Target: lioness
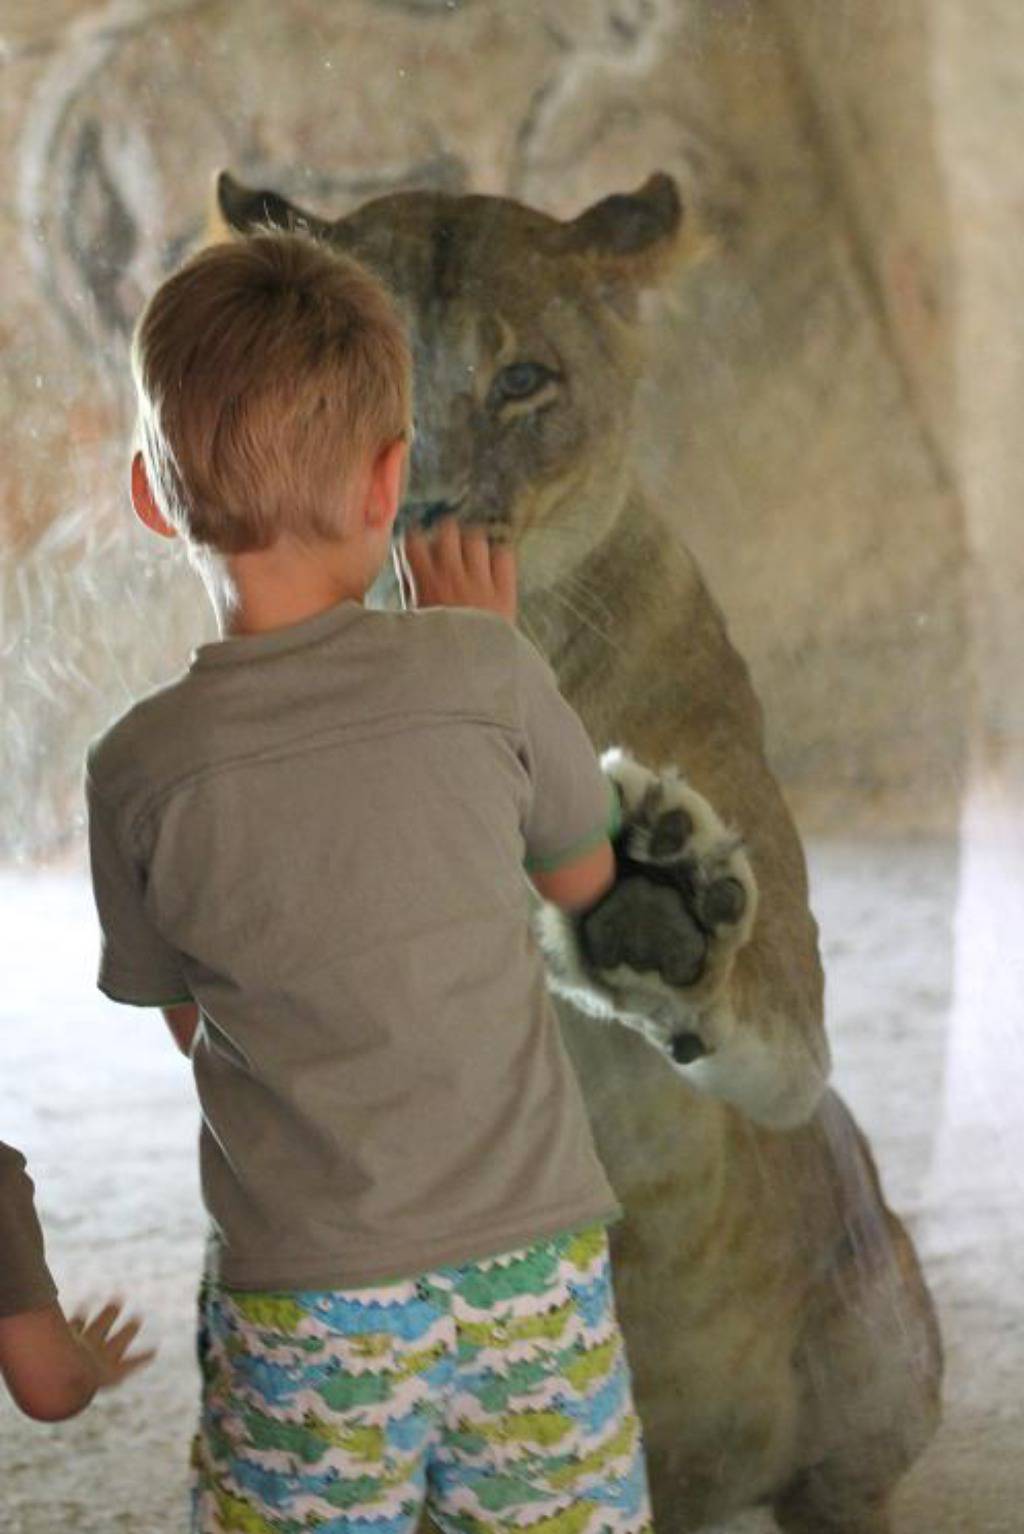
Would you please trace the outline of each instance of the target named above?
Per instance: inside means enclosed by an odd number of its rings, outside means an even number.
[[[270,192],[248,191],[225,174],[218,182],[218,214],[228,230],[242,234],[261,224],[305,228],[372,265],[402,298],[414,333],[418,429],[404,518],[426,525],[447,514],[489,525],[519,548],[523,627],[542,647],[597,744],[627,748],[606,760],[622,796],[627,829],[619,845],[620,882],[588,920],[547,928],[554,984],[578,1004],[565,1007],[565,1033],[586,1092],[599,1149],[627,1213],[612,1235],[618,1298],[646,1429],[657,1524],[662,1531],[694,1530],[752,1504],[770,1504],[780,1529],[797,1534],[884,1534],[891,1489],[936,1426],[941,1362],[935,1315],[907,1234],[885,1204],[868,1147],[839,1098],[828,1090],[820,969],[801,844],[764,757],[760,705],[692,559],[645,505],[630,468],[631,403],[640,367],[635,325],[639,289],[660,279],[687,234],[674,182],[656,175],[634,194],[608,197],[567,223],[503,198],[412,192],[383,196],[330,223]],[[653,773],[636,763],[676,763],[686,778]]]

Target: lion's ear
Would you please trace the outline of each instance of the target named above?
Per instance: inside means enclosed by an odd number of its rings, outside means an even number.
[[[655,173],[634,193],[609,195],[582,212],[577,218],[561,226],[560,248],[583,257],[605,283],[621,292],[656,286],[674,269],[699,255],[703,242],[684,213],[677,183],[666,173]]]
[[[272,190],[251,190],[237,181],[225,170],[216,177],[208,233],[211,240],[228,238],[235,234],[249,234],[258,229],[302,230],[322,238],[331,226],[327,222],[303,210]]]

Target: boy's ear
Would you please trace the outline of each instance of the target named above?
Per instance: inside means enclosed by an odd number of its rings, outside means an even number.
[[[367,526],[380,529],[389,528],[395,519],[404,489],[407,444],[404,438],[397,438],[379,452],[371,468],[369,491],[366,510]]]
[[[167,538],[177,537],[177,530],[163,515],[153,497],[141,452],[136,452],[133,457],[131,467],[131,499],[136,514],[145,526],[158,535]]]

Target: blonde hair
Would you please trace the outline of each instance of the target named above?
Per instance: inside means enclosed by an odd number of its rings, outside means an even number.
[[[132,370],[139,402],[139,444],[158,509],[190,542],[228,554],[267,548],[283,533],[305,541],[342,536],[347,499],[355,475],[384,447],[411,431],[411,366],[408,342],[396,309],[384,286],[361,265],[304,235],[273,232],[203,249],[154,293],[136,325],[132,346]]]

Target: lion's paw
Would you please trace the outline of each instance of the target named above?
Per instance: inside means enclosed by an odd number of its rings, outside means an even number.
[[[623,823],[615,841],[616,884],[594,908],[573,918],[549,919],[545,923],[548,950],[554,939],[563,961],[563,974],[594,985],[616,1013],[685,1065],[715,1048],[732,1013],[725,1002],[725,990],[735,955],[750,937],[757,911],[757,884],[739,836],[726,827],[706,800],[673,769],[655,774],[618,750],[606,753],[601,764],[619,792]]]

